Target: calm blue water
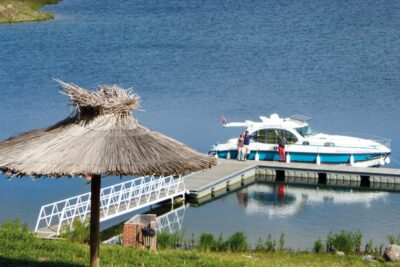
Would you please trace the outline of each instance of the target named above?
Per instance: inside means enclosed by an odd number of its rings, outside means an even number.
[[[343,230],[355,232],[360,231],[363,235],[363,244],[372,239],[375,244],[381,243],[386,244],[388,233],[397,236],[400,232],[399,224],[400,216],[398,210],[400,199],[398,195],[394,196],[386,192],[376,192],[345,190],[333,190],[325,188],[301,187],[290,185],[274,185],[263,183],[257,183],[209,202],[199,207],[186,207],[181,218],[182,228],[186,239],[190,240],[193,233],[196,239],[204,232],[210,232],[217,236],[221,234],[226,238],[236,231],[243,231],[246,235],[250,244],[254,247],[259,237],[265,242],[269,233],[278,242],[281,233],[285,233],[286,247],[297,250],[312,249],[315,241],[321,239],[324,243],[330,231],[337,233]],[[179,229],[178,223],[174,229]]]
[[[40,23],[29,23],[0,26],[0,88],[2,103],[0,107],[0,139],[35,128],[48,126],[66,117],[71,111],[66,97],[58,93],[58,86],[51,78],[56,77],[92,89],[103,83],[133,87],[142,98],[142,107],[146,112],[135,112],[141,123],[148,127],[162,132],[184,142],[205,153],[212,144],[238,134],[238,129],[222,129],[218,123],[221,113],[229,120],[257,119],[259,115],[267,115],[276,112],[285,116],[298,113],[313,117],[312,126],[322,132],[350,132],[381,136],[392,139],[393,154],[391,167],[400,167],[400,125],[398,121],[400,114],[400,2],[368,0],[332,1],[170,1],[124,1],[64,0],[61,4],[45,8],[56,13],[56,20]],[[33,227],[40,205],[89,190],[89,186],[79,179],[61,180],[43,179],[35,182],[28,179],[7,181],[2,176],[0,183],[0,221],[19,217]],[[381,209],[379,205],[370,211],[368,218],[374,218]],[[389,195],[389,203],[399,203],[399,195]],[[200,220],[195,215],[184,218],[188,221]],[[385,217],[389,222],[394,220],[389,212]],[[226,211],[226,221],[234,213]],[[357,210],[357,206],[350,205],[350,210]],[[117,182],[110,178],[106,183]],[[346,218],[351,224],[352,216]],[[325,219],[333,220],[333,215]]]

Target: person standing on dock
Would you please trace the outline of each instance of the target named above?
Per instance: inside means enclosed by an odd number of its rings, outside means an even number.
[[[237,145],[238,153],[237,159],[243,161],[244,159],[244,153],[245,155],[244,146],[244,139],[243,134],[240,134],[240,135],[238,139]]]
[[[247,160],[248,156],[248,155],[250,152],[249,146],[251,137],[249,134],[249,131],[245,131],[244,138],[244,151],[245,155],[244,156],[244,160]]]
[[[286,162],[285,146],[287,143],[286,138],[284,137],[280,137],[282,138],[279,138],[278,144],[279,160],[281,162]]]

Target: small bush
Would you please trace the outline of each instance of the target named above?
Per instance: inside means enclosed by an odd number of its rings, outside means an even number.
[[[214,237],[212,234],[208,233],[202,233],[200,236],[199,245],[199,247],[201,250],[205,250],[209,251],[213,248],[215,247],[215,242]]]
[[[266,241],[266,250],[272,252],[276,251],[276,243],[275,239],[273,239],[271,234],[269,234]]]
[[[237,251],[246,251],[248,248],[247,239],[244,233],[242,232],[237,232],[230,236],[226,242],[227,243],[227,247],[232,251],[236,252]]]
[[[355,251],[356,253],[360,253],[361,252],[362,238],[362,233],[359,231],[357,231],[357,232],[353,234],[353,236],[355,247]]]
[[[157,247],[161,249],[172,248],[177,248],[181,247],[182,239],[182,234],[179,232],[175,232],[171,234],[169,232],[165,231],[162,232],[157,234]]]
[[[332,247],[337,251],[341,251],[347,253],[347,254],[356,252],[355,251],[355,243],[353,235],[351,232],[342,231],[338,234],[336,234],[332,237],[334,237],[332,240]]]
[[[314,242],[313,252],[314,251],[316,253],[322,253],[323,251],[323,244],[321,240],[322,239],[318,239],[318,240]]]
[[[212,249],[214,251],[218,251],[216,252],[222,251],[226,251],[227,249],[227,245],[223,238],[223,237],[221,233],[216,241],[215,239],[214,245]]]
[[[396,242],[395,237],[393,235],[389,234],[388,236],[387,234],[387,237],[389,244],[395,244]]]
[[[82,223],[79,219],[75,219],[73,223],[73,227],[62,234],[63,237],[70,241],[80,243],[88,243],[90,239],[90,225],[87,221],[83,222]]]
[[[163,231],[163,232],[157,234],[157,247],[161,249],[164,249],[170,246],[171,241],[170,240],[170,235],[167,231]]]
[[[25,250],[27,249],[26,245],[33,246],[37,240],[34,234],[32,234],[26,224],[21,224],[17,218],[14,222],[5,221],[0,228],[0,241],[1,247],[6,248],[6,247],[16,249],[21,249]],[[23,244],[23,248],[19,246]]]
[[[256,251],[262,251],[266,250],[266,248],[264,242],[260,236],[257,240],[255,248]]]
[[[333,242],[335,237],[334,237],[333,233],[329,232],[329,233],[326,240],[326,251],[329,252],[333,251],[334,250],[333,246]]]
[[[283,233],[281,233],[279,240],[279,250],[283,250],[285,245],[285,234]]]

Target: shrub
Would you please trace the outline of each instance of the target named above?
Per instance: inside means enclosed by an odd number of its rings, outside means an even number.
[[[266,241],[266,249],[267,251],[271,251],[272,252],[276,250],[276,241],[273,239],[271,234],[269,234]]]
[[[163,231],[163,232],[157,234],[157,247],[161,249],[164,249],[170,246],[171,241],[170,240],[170,235],[167,231]]]
[[[0,228],[0,241],[1,247],[26,251],[28,247],[26,246],[34,246],[37,240],[37,239],[33,233],[32,234],[26,224],[21,224],[17,218],[14,222],[5,221]]]
[[[238,251],[246,251],[248,248],[247,239],[244,233],[242,232],[237,232],[230,236],[226,242],[227,246],[230,250],[235,252]]]
[[[215,239],[214,245],[212,249],[214,251],[226,251],[227,249],[227,245],[223,238],[222,234],[221,233],[216,241]]]
[[[400,245],[400,232],[397,237],[398,238],[393,237],[395,236],[391,234],[387,235],[387,237],[389,244],[395,244]]]
[[[387,237],[389,244],[395,244],[396,242],[396,241],[393,235],[389,234],[388,236],[387,234]]]
[[[346,253],[354,253],[355,251],[355,243],[353,234],[350,232],[342,231],[338,234],[333,235],[333,239],[331,240],[331,244],[334,250],[338,251],[342,251]]]
[[[323,252],[323,244],[321,240],[322,239],[318,239],[318,240],[314,242],[314,245],[313,250],[315,253],[319,253]]]
[[[285,245],[285,234],[283,233],[281,233],[279,240],[279,250],[283,250]]]
[[[364,253],[367,254],[372,254],[374,253],[374,249],[373,240],[371,239],[370,241],[366,243],[365,248],[365,249]]]
[[[171,234],[170,235],[170,242],[169,247],[172,248],[177,248],[181,247],[183,233],[178,231]]]
[[[334,237],[333,233],[329,232],[329,233],[326,240],[326,251],[329,252],[333,251],[333,243]]]
[[[68,240],[73,242],[82,243],[88,243],[90,239],[90,224],[86,221],[82,222],[78,219],[74,219],[73,225],[72,229],[69,229],[61,235],[64,237]]]
[[[157,247],[161,249],[170,248],[177,248],[181,246],[182,240],[182,234],[179,232],[170,233],[166,231],[164,231],[162,232],[157,234]]]
[[[210,233],[202,233],[200,236],[199,244],[199,248],[202,250],[206,250],[208,251],[215,247],[215,243],[214,236]]]
[[[257,240],[255,250],[258,251],[264,251],[266,248],[264,242],[260,236]]]
[[[359,253],[361,252],[362,238],[362,233],[359,231],[357,231],[357,232],[353,234],[353,237],[355,245],[355,252]]]

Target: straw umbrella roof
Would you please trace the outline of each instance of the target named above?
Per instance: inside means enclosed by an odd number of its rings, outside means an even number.
[[[67,83],[57,80],[63,88],[63,93],[69,96],[75,111],[66,119],[50,127],[31,131],[8,139],[0,143],[0,170],[8,174],[19,176],[49,176],[53,177],[87,175],[131,175],[135,176],[148,175],[162,175],[181,174],[196,171],[210,167],[216,163],[214,158],[199,153],[179,142],[164,135],[141,126],[131,113],[133,109],[137,109],[140,104],[140,98],[132,92],[116,86],[100,86],[98,90],[93,92],[73,84]]]

